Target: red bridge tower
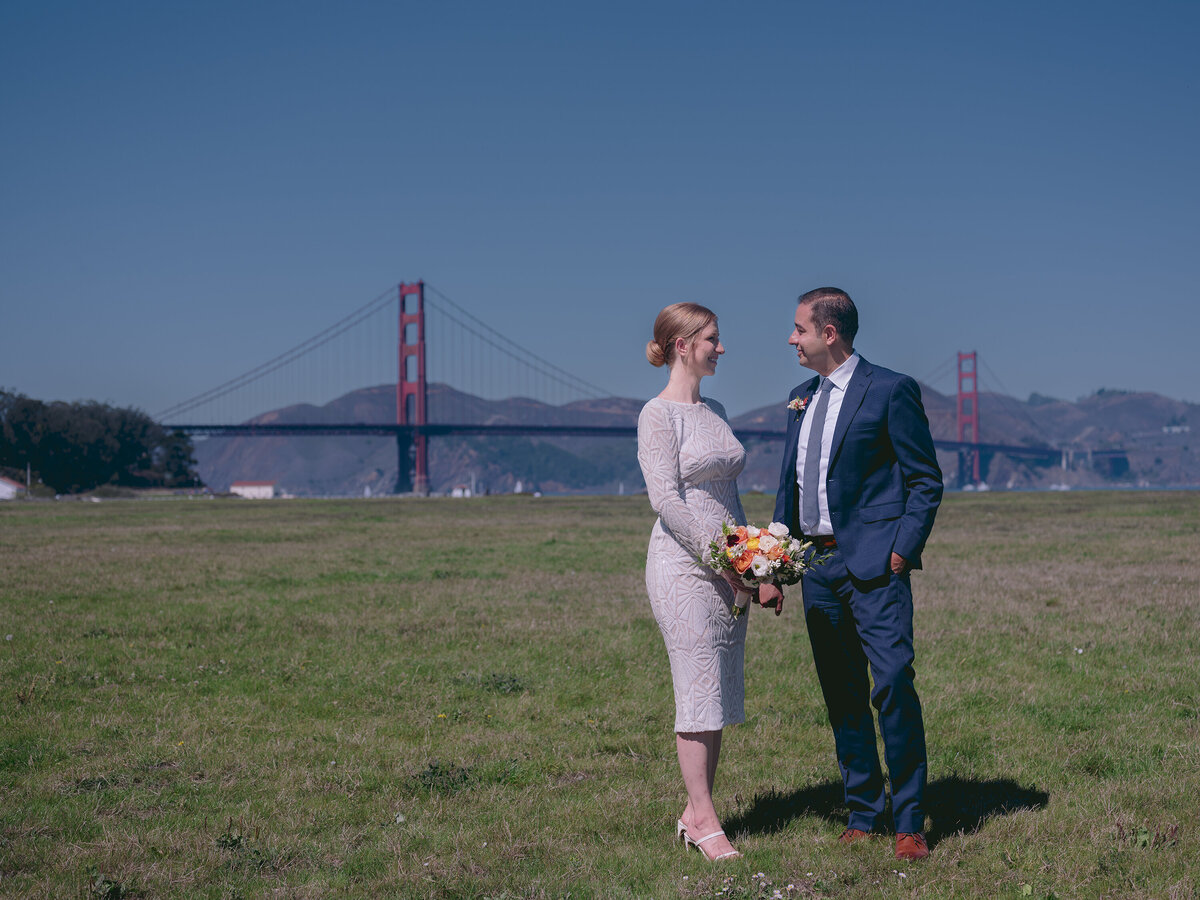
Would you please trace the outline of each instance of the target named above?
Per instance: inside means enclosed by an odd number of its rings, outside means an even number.
[[[957,426],[957,439],[960,443],[969,442],[978,445],[980,441],[978,396],[976,373],[976,352],[958,352]],[[980,484],[980,452],[977,445],[973,450],[965,451],[969,460],[968,466],[960,465],[961,482],[965,482],[968,467],[972,484]]]
[[[425,425],[427,421],[427,403],[424,298],[424,282],[402,283],[398,287],[399,313],[398,361],[399,365],[396,399],[397,425]],[[398,465],[396,493],[414,493],[423,497],[429,494],[427,440],[425,434],[417,434],[410,439],[404,435],[397,435]]]

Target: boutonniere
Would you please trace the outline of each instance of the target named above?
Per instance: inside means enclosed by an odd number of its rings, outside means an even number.
[[[787,404],[787,408],[795,412],[796,416],[796,420],[799,420],[808,403],[808,398],[797,397],[793,399]]]

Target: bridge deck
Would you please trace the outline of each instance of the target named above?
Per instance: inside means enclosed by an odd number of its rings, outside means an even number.
[[[372,435],[410,438],[419,435],[434,437],[455,435],[532,436],[566,436],[634,438],[637,431],[635,426],[555,425],[440,423],[402,425],[382,423],[248,424],[237,425],[181,424],[164,426],[169,429],[197,435],[232,436],[279,436]],[[1063,451],[1055,447],[935,440],[935,446],[941,450],[958,452],[974,450],[1030,459],[1058,461]],[[786,432],[773,429],[734,428],[734,433],[741,440],[782,441]],[[1092,456],[1124,455],[1124,450],[1094,450]]]

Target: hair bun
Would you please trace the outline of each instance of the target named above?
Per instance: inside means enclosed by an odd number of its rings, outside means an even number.
[[[658,342],[651,340],[646,344],[646,356],[650,364],[655,367],[662,367],[665,363],[665,354],[661,346]]]
[[[690,302],[681,302],[667,306],[661,310],[655,320],[653,331],[653,339],[647,344],[646,355],[649,362],[656,367],[667,365],[674,366],[677,358],[676,343],[681,339],[689,343],[708,325],[716,321],[716,315],[706,307]]]

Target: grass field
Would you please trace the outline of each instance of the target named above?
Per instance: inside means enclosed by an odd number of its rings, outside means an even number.
[[[714,867],[672,843],[673,823],[685,803],[671,733],[673,710],[666,655],[644,594],[642,567],[652,515],[644,498],[315,501],[184,501],[6,504],[0,510],[0,897],[480,897],[1196,897],[1200,891],[1200,495],[1179,493],[951,495],[944,505],[921,573],[915,576],[918,681],[929,735],[931,859],[898,866],[886,838],[845,848],[835,843],[846,814],[796,592],[782,618],[753,611],[747,649],[747,723],[726,732],[716,800],[744,859]],[[748,497],[751,520],[769,517],[770,498]]]

